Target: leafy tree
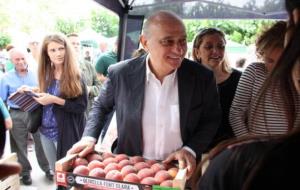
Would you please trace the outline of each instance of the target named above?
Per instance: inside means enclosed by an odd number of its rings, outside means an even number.
[[[4,1],[0,1],[0,33],[10,33],[12,31],[20,31],[29,34],[36,30],[47,31],[59,31],[63,33],[77,32],[78,33],[87,28],[91,28],[95,31],[107,37],[112,37],[118,35],[119,24],[119,20],[118,16],[106,9],[100,6],[90,12],[83,16],[79,16],[82,20],[70,20],[75,17],[67,18],[63,13],[70,11],[70,17],[72,12],[71,10],[75,10],[72,6],[81,2],[86,2],[86,0],[64,0],[64,4],[69,4],[70,10],[66,10],[63,6],[58,6],[62,0],[53,0],[49,1],[41,0],[28,0],[16,1],[18,0]],[[188,41],[191,42],[196,33],[202,28],[207,27],[217,27],[224,31],[228,39],[247,45],[254,42],[256,35],[266,26],[268,26],[275,21],[268,20],[216,20],[208,19],[202,20],[198,18],[197,20],[187,20],[183,22],[186,24]],[[189,2],[184,3],[176,1],[172,4],[172,9],[175,13],[184,9],[184,14],[192,17],[196,15],[208,15],[212,18],[216,17],[220,18],[220,14],[225,19],[230,15],[238,14],[238,11],[221,5],[227,0],[215,0],[213,5],[203,1],[199,1],[195,3]],[[279,0],[265,0],[263,6],[259,7],[255,7],[257,0],[248,0],[244,5],[254,11],[260,11],[260,9],[265,8],[270,11],[275,10],[281,1]],[[165,0],[152,0],[156,3],[160,3],[157,6],[145,7],[143,13],[147,14],[151,13],[156,9],[161,9],[160,5],[169,2]],[[30,7],[30,9],[24,9],[24,7]],[[11,14],[11,10],[14,10],[14,14]]]
[[[118,35],[119,23],[119,18],[113,13],[105,9],[96,10],[93,10],[91,13],[91,28],[95,31],[102,34],[103,36],[108,37],[112,37]]]
[[[10,42],[11,44],[11,38],[8,34],[4,33],[0,33],[0,50],[5,48]]]
[[[5,29],[9,28],[10,24],[9,18],[7,14],[2,12],[0,9],[0,19],[1,17],[0,21],[1,19],[0,24],[0,32],[5,32],[4,28]]]
[[[187,29],[187,38],[189,42],[191,42],[200,29],[208,27],[214,27],[218,28],[224,32],[226,34],[227,38],[233,41],[243,44],[248,45],[254,42],[255,39],[257,34],[266,27],[271,25],[271,24],[275,22],[271,20],[185,20],[184,22]]]
[[[83,29],[85,25],[85,22],[82,20],[77,21],[73,21],[69,19],[57,19],[55,26],[55,29],[60,32],[66,34],[73,33],[77,33]]]

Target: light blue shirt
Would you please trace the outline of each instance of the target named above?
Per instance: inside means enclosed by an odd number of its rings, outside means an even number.
[[[6,119],[10,118],[9,112],[8,111],[1,97],[0,99],[0,111],[2,112],[4,119]]]
[[[9,107],[16,108],[20,108],[7,99],[13,93],[17,91],[17,89],[23,85],[26,85],[30,87],[37,87],[38,85],[37,74],[31,70],[28,70],[28,72],[26,76],[21,76],[14,70],[12,70],[4,74],[0,81],[0,96],[4,102],[6,102]]]

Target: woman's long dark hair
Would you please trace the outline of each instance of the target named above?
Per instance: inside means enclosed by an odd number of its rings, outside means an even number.
[[[252,171],[246,180],[243,190],[278,189],[299,189],[299,184],[298,176],[294,174],[300,171],[299,159],[300,159],[298,151],[300,143],[300,126],[296,126],[293,132],[287,135],[269,151],[266,152],[262,160]],[[295,24],[293,18],[293,13],[294,9],[300,9],[300,0],[286,0],[286,8],[290,16],[289,25],[287,31],[287,45],[278,63],[264,85],[262,93],[260,94],[263,100],[265,92],[268,87],[274,87],[274,84],[278,84],[276,87],[284,101],[289,122],[289,127],[294,127],[296,118],[296,108],[294,103],[295,99],[294,99],[297,94],[292,75],[292,72],[296,64],[299,64],[300,58],[300,23]],[[295,96],[291,96],[294,92]]]
[[[242,149],[244,149],[244,145],[247,144],[260,141],[266,141],[272,139],[276,139],[279,137],[276,135],[272,136],[266,135],[258,135],[252,136],[248,135],[246,136],[242,136],[237,138],[233,138],[226,140],[223,141],[209,151],[208,156],[202,160],[198,165],[197,163],[197,167],[191,179],[192,189],[196,189],[198,188],[202,172],[202,168],[208,161],[212,160],[222,152],[228,148],[231,147],[236,147],[233,154],[230,158],[227,163],[229,163],[224,167],[229,167],[232,163],[236,161],[236,160],[239,156],[239,154],[243,153]]]
[[[299,161],[300,155],[297,150],[298,150],[300,143],[300,131],[298,127],[296,130],[282,137],[278,141],[270,150],[266,151],[266,153],[258,163],[256,163],[246,179],[244,184],[242,190],[258,190],[273,189],[271,190],[280,189],[299,189],[300,185],[298,177],[300,177],[294,173],[298,173],[300,169]]]
[[[290,132],[295,125],[296,113],[296,108],[295,106],[297,93],[292,76],[292,71],[295,65],[300,58],[300,24],[295,25],[291,22],[288,26],[287,32],[292,36],[288,40],[288,42],[281,56],[273,70],[270,75],[266,80],[262,88],[258,101],[257,106],[259,106],[264,100],[266,93],[267,89],[271,89],[275,92],[280,94],[280,98],[283,102],[285,110],[286,115],[288,120],[288,128]],[[299,5],[300,1],[297,0]],[[294,1],[292,0],[286,0],[289,1]]]

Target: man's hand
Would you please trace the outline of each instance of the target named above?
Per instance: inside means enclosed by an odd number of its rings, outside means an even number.
[[[10,117],[6,119],[5,120],[5,128],[8,130],[12,129],[13,125],[12,119]]]
[[[187,173],[187,178],[190,178],[192,175],[196,167],[196,160],[192,154],[187,150],[183,148],[181,148],[181,149],[173,153],[166,158],[163,162],[164,163],[168,163],[172,161],[173,160],[178,160],[179,166],[180,169],[187,168],[188,172]]]
[[[24,93],[26,91],[32,91],[32,87],[25,85],[20,86],[17,90],[17,92],[22,93]]]
[[[79,153],[79,157],[85,157],[85,156],[93,151],[94,151],[95,144],[96,143],[88,140],[83,139],[81,140],[72,146],[72,147],[67,153],[68,155],[71,154]]]

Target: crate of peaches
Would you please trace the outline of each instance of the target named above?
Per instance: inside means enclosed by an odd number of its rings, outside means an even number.
[[[177,190],[184,189],[186,178],[186,169],[180,169],[174,164],[164,164],[155,160],[147,160],[140,156],[128,156],[124,154],[100,153],[95,152],[88,154],[85,158],[81,158],[76,155],[69,155],[56,162],[56,184],[67,187],[74,187],[74,189],[93,189],[138,190],[142,190],[146,189],[153,190]]]

